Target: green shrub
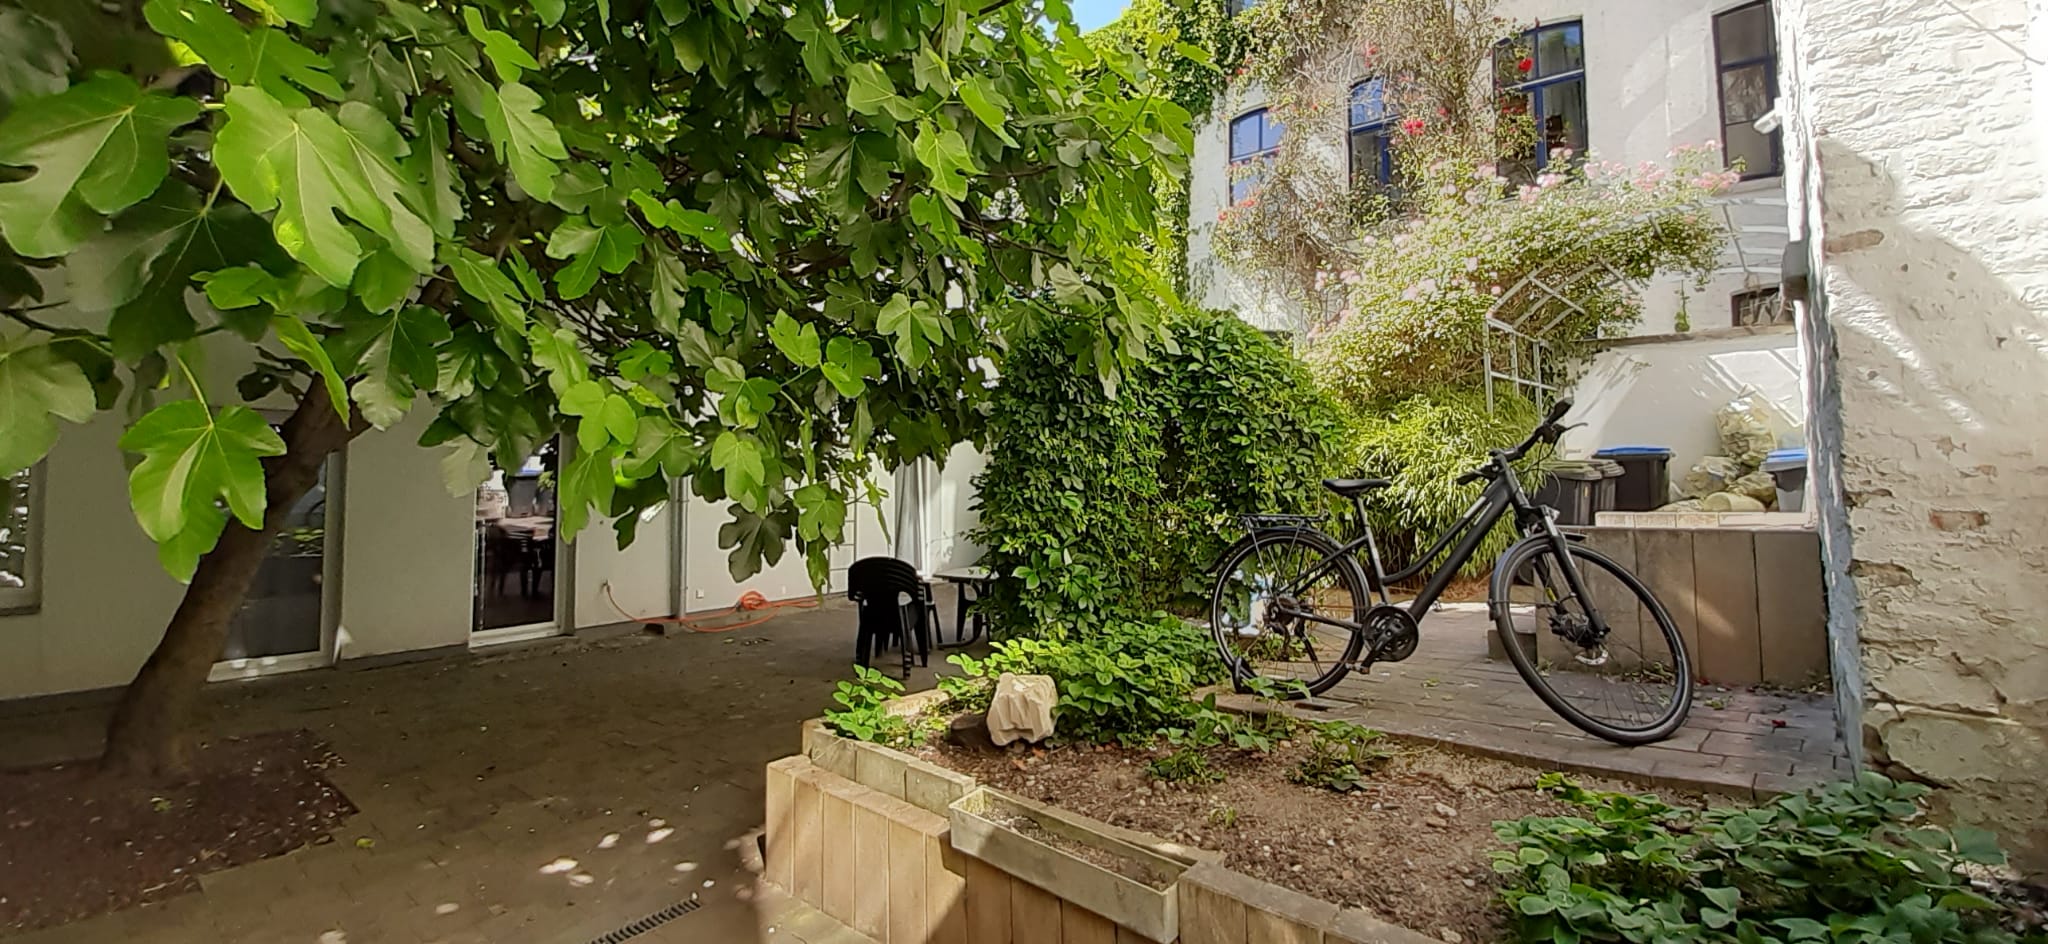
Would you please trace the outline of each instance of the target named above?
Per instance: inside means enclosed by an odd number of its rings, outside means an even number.
[[[1223,680],[1227,674],[1206,632],[1174,618],[1160,617],[1147,621],[1124,621],[1083,637],[1055,633],[1041,638],[1025,637],[998,642],[985,660],[959,654],[949,658],[964,675],[948,689],[966,705],[984,708],[997,679],[1004,673],[1050,675],[1059,693],[1054,715],[1057,734],[1066,740],[1139,744],[1151,741],[1167,729],[1184,725],[1205,707],[1189,698],[1195,688]]]
[[[1485,463],[1489,449],[1510,447],[1529,434],[1541,417],[1538,409],[1512,394],[1496,393],[1495,409],[1489,413],[1483,392],[1442,387],[1381,408],[1361,410],[1351,416],[1351,431],[1346,450],[1347,467],[1362,475],[1391,478],[1393,485],[1368,496],[1367,517],[1381,540],[1382,556],[1391,570],[1409,561],[1463,514],[1481,492],[1481,484],[1457,484],[1457,478]],[[1465,570],[1467,574],[1484,573],[1515,538],[1511,527],[1501,526],[1482,543]],[[1537,482],[1525,476],[1523,485],[1533,491]]]
[[[1989,833],[1966,829],[1946,830],[1926,824],[1919,801],[1928,789],[1865,772],[1852,782],[1830,784],[1756,808],[1678,809],[1650,797],[1585,791],[1552,774],[1539,783],[1587,811],[1583,816],[1537,817],[1496,824],[1496,835],[1511,847],[1493,854],[1495,870],[1508,877],[1503,896],[1516,939],[1530,942],[1637,942],[1641,944],[1805,942],[1820,944],[2002,944],[2016,938],[1999,926],[2004,907],[1976,893],[1956,868],[1962,863],[1999,864],[2004,859]]]
[[[1323,501],[1315,482],[1325,474],[1342,428],[1332,407],[1290,352],[1229,313],[1190,312],[1170,326],[1172,346],[1130,370],[1112,395],[1093,376],[1076,373],[1058,331],[1042,331],[1005,356],[988,426],[989,465],[976,480],[980,526],[974,537],[989,550],[984,562],[999,577],[984,605],[1003,632],[1082,634],[1162,609],[1195,610],[1209,589],[1206,568],[1240,532],[1238,514],[1302,509]]]

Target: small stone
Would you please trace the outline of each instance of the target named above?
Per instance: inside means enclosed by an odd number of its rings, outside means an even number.
[[[1440,930],[1440,938],[1448,944],[1462,944],[1463,939],[1462,935],[1450,928],[1444,928]]]
[[[1430,827],[1440,829],[1446,828],[1449,824],[1444,820],[1435,816],[1425,816],[1423,822]]]
[[[1475,879],[1468,878],[1461,880],[1465,887],[1470,888],[1476,888],[1477,883]]]
[[[1449,818],[1454,818],[1458,816],[1458,811],[1454,808],[1442,802],[1436,802],[1434,806],[1435,811],[1444,817]]]

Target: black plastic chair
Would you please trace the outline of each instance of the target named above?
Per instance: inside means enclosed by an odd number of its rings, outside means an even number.
[[[931,636],[938,623],[933,591],[910,564],[894,558],[872,557],[855,561],[847,572],[847,595],[858,606],[857,663],[864,666],[868,665],[871,653],[878,653],[894,639],[901,648],[903,678],[908,679],[913,667],[911,641],[915,641],[920,664],[928,665]]]

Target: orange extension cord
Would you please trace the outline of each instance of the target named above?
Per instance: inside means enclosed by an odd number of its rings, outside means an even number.
[[[817,598],[800,598],[778,602],[769,600],[758,591],[750,590],[742,594],[729,611],[719,612],[696,618],[678,617],[654,618],[634,616],[623,609],[613,595],[608,581],[604,587],[609,602],[621,616],[634,623],[659,626],[674,625],[699,633],[719,633],[761,624],[780,614],[774,611],[786,608],[811,608],[818,605]],[[751,619],[711,626],[699,625],[704,619],[763,610],[769,611],[762,615]]]

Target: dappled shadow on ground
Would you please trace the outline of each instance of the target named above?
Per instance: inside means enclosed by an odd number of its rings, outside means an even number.
[[[697,909],[662,926],[679,940],[769,941],[767,934],[745,858],[762,817],[765,763],[800,749],[800,721],[821,713],[836,681],[851,674],[854,613],[840,600],[819,610],[787,610],[766,623],[729,632],[589,636],[368,671],[321,671],[209,688],[204,728],[209,738],[301,727],[328,741],[344,762],[329,777],[362,810],[333,832],[334,842],[198,877],[198,892],[21,937],[22,943],[87,942],[436,942],[585,941],[694,898]],[[0,765],[91,755],[104,709],[82,708],[0,720]],[[930,686],[932,669],[919,669],[910,686]]]

